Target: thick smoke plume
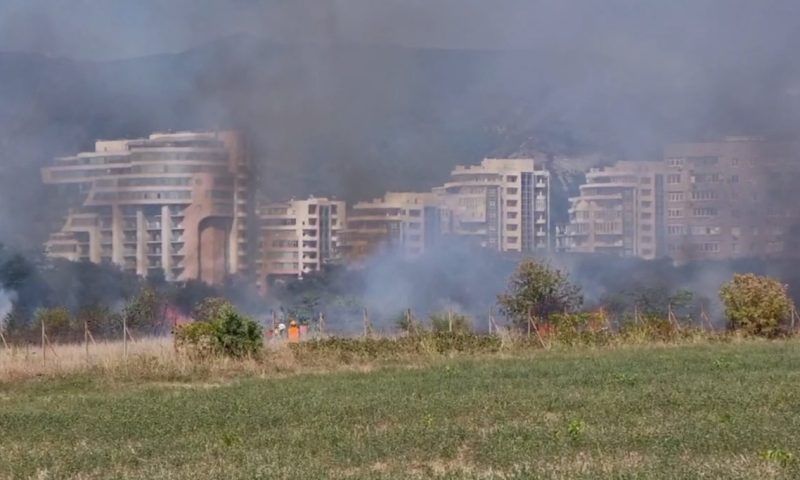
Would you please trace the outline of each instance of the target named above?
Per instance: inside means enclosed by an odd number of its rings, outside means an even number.
[[[665,142],[733,134],[793,136],[800,121],[800,66],[793,49],[800,41],[800,7],[796,2],[688,1],[642,3],[626,0],[599,2],[437,0],[433,1],[310,0],[249,2],[204,0],[140,1],[27,2],[14,0],[0,4],[0,46],[16,53],[0,53],[0,239],[20,245],[36,245],[61,212],[57,201],[38,184],[38,168],[56,154],[71,154],[89,147],[94,139],[145,135],[154,130],[239,128],[249,135],[263,195],[275,199],[308,194],[333,195],[352,200],[377,196],[386,190],[426,189],[442,180],[455,163],[476,163],[481,157],[510,155],[529,148],[567,155],[604,152],[611,158],[656,158]]]
[[[665,143],[742,135],[762,135],[778,139],[795,139],[800,121],[800,4],[794,1],[711,0],[570,2],[551,0],[294,0],[290,1],[198,0],[86,0],[79,2],[9,0],[0,6],[0,241],[25,250],[32,259],[48,232],[59,228],[64,206],[55,190],[41,185],[38,169],[54,157],[90,149],[95,139],[143,136],[158,130],[240,129],[248,136],[259,195],[275,200],[314,194],[356,200],[378,196],[387,190],[423,190],[442,183],[455,164],[472,164],[487,156],[500,157],[539,151],[562,158],[565,173],[576,158],[657,159]],[[452,309],[485,316],[517,260],[459,246],[432,252],[409,264],[389,252],[373,258],[360,274],[341,278],[343,295],[360,296],[374,317],[390,322],[404,307],[425,311]],[[676,268],[666,264],[590,257],[553,257],[551,261],[568,269],[583,287],[589,302],[604,303],[608,296],[639,283],[672,289],[685,287],[713,300],[720,283],[734,271],[746,269],[775,274],[789,283],[797,268],[791,263],[741,262]],[[83,290],[51,288],[49,295],[75,306],[86,302]],[[107,286],[107,298],[128,298],[130,288]],[[552,203],[564,206],[569,193],[566,189]],[[575,185],[569,178],[554,178],[554,185]]]

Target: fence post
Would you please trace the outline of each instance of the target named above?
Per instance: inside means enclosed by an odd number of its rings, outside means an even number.
[[[88,321],[84,321],[84,334],[85,352],[86,358],[87,364],[90,360],[89,355],[89,336]]]
[[[123,349],[124,359],[127,360],[127,354],[128,350],[127,343],[127,323],[126,318],[123,314],[123,329],[122,333],[123,337]]]
[[[43,365],[46,364],[46,340],[45,326],[44,319],[42,319],[41,322],[41,343],[42,359]]]
[[[363,333],[364,337],[365,337],[369,336],[371,328],[370,323],[368,312],[366,306],[363,310],[363,327],[364,331]]]
[[[448,322],[449,332],[452,333],[453,329],[453,325],[452,310],[448,310]]]

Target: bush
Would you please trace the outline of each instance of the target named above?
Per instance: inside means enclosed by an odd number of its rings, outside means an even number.
[[[787,293],[787,286],[769,277],[752,274],[736,274],[731,281],[723,285],[720,291],[720,297],[725,307],[725,313],[731,329],[740,330],[752,335],[765,336],[774,336],[780,332],[781,324],[789,318],[793,308],[793,304]]]
[[[235,358],[241,358],[257,354],[263,346],[263,340],[261,328],[256,322],[236,311],[228,302],[214,302],[212,311],[206,311],[205,320],[192,322],[178,327],[175,333],[178,346],[187,349],[191,356],[206,357],[213,355],[222,355]]]
[[[451,332],[451,323],[452,325],[452,333],[462,333],[467,334],[471,332],[472,330],[471,322],[467,316],[461,314],[451,313],[441,313],[431,315],[430,319],[432,331],[437,333],[442,332],[448,333]]]
[[[550,316],[556,313],[563,313],[573,311],[582,305],[583,299],[580,288],[576,285],[569,282],[567,274],[551,267],[545,263],[540,263],[533,260],[524,260],[519,266],[509,281],[507,292],[498,296],[498,303],[502,313],[520,327],[524,326],[532,319],[542,322],[548,321]]]

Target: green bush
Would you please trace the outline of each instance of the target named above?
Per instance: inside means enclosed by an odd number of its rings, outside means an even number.
[[[197,321],[178,327],[175,333],[178,346],[184,349],[191,355],[197,357],[207,357],[213,355],[222,355],[235,358],[241,358],[257,354],[263,346],[263,340],[261,328],[256,322],[236,311],[234,307],[228,303],[220,303],[216,302],[211,311],[207,311],[203,321]]]
[[[776,280],[769,277],[752,274],[736,274],[731,281],[723,285],[720,291],[720,297],[725,307],[725,313],[731,329],[740,330],[752,335],[767,336],[774,336],[780,332],[781,323],[789,319],[793,308],[793,304],[787,293],[787,287]]]
[[[452,333],[470,333],[472,329],[471,323],[468,317],[464,315],[455,313],[438,313],[430,316],[431,328],[433,332],[450,332],[452,326]]]

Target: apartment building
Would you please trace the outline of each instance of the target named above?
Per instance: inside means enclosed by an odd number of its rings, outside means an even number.
[[[441,235],[442,211],[438,197],[431,193],[389,192],[382,198],[354,204],[348,213],[347,226],[343,233],[341,248],[346,257],[351,260],[359,260],[382,248],[399,250],[408,257],[418,256],[438,241]]]
[[[666,169],[662,162],[620,162],[612,166],[591,169],[586,175],[586,184],[579,186],[580,196],[570,198],[569,223],[560,234],[559,245],[562,251],[582,253],[602,253],[630,257],[653,259],[662,255],[665,248],[665,216],[664,177]]]
[[[154,133],[147,138],[124,140],[97,141],[94,151],[56,159],[53,165],[41,169],[43,182],[68,191],[71,201],[62,229],[52,234],[45,247],[49,255],[74,260],[114,263],[125,270],[145,275],[161,272],[169,280],[199,280],[218,285],[228,274],[246,273],[248,268],[249,194],[249,172],[242,138],[234,132],[182,133]]]
[[[500,251],[529,252],[548,250],[550,246],[550,173],[532,159],[485,159],[477,166],[458,166],[453,170],[449,181],[433,191],[447,211],[444,231],[450,234],[472,238],[479,245]]]
[[[339,235],[346,223],[346,206],[345,202],[321,198],[311,198],[303,200],[292,200],[288,202],[266,204],[260,208],[261,248],[259,263],[259,281],[284,276],[301,277],[306,274],[320,270],[324,264],[337,258],[339,250]]]
[[[745,137],[730,137],[717,142],[674,144],[666,147],[663,155],[667,170],[665,185],[667,200],[667,254],[679,263],[702,259],[719,260],[749,257],[792,255],[787,243],[791,235],[788,228],[797,223],[799,214],[796,203],[800,198],[795,192],[798,179],[798,149],[796,144],[769,142],[759,138]]]

